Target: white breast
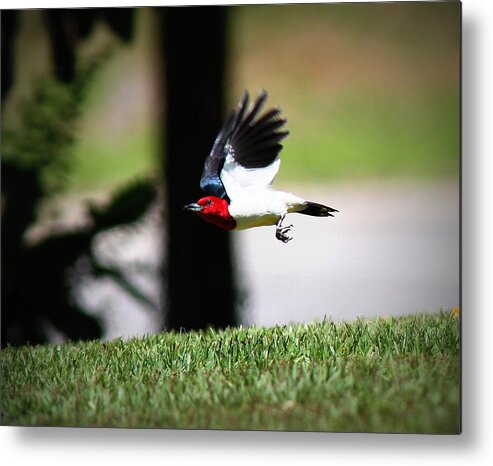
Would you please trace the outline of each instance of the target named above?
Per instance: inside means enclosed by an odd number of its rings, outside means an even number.
[[[251,228],[261,226],[275,225],[283,214],[294,212],[305,209],[304,200],[290,193],[274,190],[269,187],[255,187],[244,189],[241,194],[232,200],[228,210],[236,221],[238,230]]]

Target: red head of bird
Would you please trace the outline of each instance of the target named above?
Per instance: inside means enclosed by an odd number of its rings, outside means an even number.
[[[184,209],[195,212],[206,221],[213,224],[218,227],[228,230],[233,230],[236,226],[236,222],[229,212],[228,206],[228,202],[224,199],[214,196],[208,196],[200,199],[195,203],[184,206]]]

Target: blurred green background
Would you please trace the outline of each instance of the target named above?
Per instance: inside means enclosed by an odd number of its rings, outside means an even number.
[[[414,176],[436,176],[457,174],[459,163],[459,31],[458,3],[404,3],[343,4],[243,7],[235,10],[232,78],[236,96],[245,85],[255,89],[263,86],[270,90],[273,103],[280,104],[287,116],[291,134],[286,143],[280,180],[294,178],[322,182],[329,178],[386,176],[391,175]]]
[[[232,6],[230,10],[228,55],[228,108],[235,106],[245,88],[254,94],[264,88],[270,93],[269,104],[281,106],[288,121],[289,137],[284,143],[283,162],[277,184],[296,182],[323,183],[330,180],[353,180],[393,176],[416,177],[457,177],[459,168],[459,99],[460,5],[456,2],[406,2],[388,3]],[[157,28],[155,9],[138,9],[135,38],[128,46],[117,42],[102,25],[82,50],[83,57],[108,44],[113,47],[113,52],[92,86],[78,129],[74,153],[76,160],[68,185],[71,191],[107,190],[138,174],[154,172],[160,162],[159,149],[163,133],[161,116],[165,109],[160,101],[157,68],[167,65],[159,58],[156,36]],[[43,60],[43,45],[29,42],[29,34],[24,32],[23,47],[38,48],[39,62]],[[28,28],[35,34],[36,21],[35,12]],[[22,95],[21,89],[9,104],[11,109]],[[31,63],[25,72],[31,75],[36,63]]]

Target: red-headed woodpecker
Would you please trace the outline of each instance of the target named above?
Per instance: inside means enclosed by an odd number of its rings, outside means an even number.
[[[254,227],[276,225],[276,238],[285,243],[293,238],[288,235],[293,225],[283,226],[282,223],[287,213],[298,213],[312,216],[327,217],[337,210],[319,203],[311,202],[290,193],[274,190],[271,185],[279,169],[280,163],[279,153],[283,146],[279,143],[290,133],[279,130],[285,125],[287,120],[281,117],[281,111],[277,108],[269,110],[256,119],[267,98],[267,93],[263,90],[249,111],[248,109],[249,95],[246,90],[236,111],[232,112],[216,138],[210,154],[206,159],[200,183],[201,190],[207,195],[196,202],[186,205],[184,209],[195,212],[206,221],[226,230],[240,230]]]

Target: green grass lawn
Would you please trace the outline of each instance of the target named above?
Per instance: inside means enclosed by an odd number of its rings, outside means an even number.
[[[439,314],[367,320],[336,324],[330,321],[270,328],[247,328],[185,333],[164,333],[139,339],[13,348],[2,350],[2,424],[33,426],[91,426],[312,431],[437,433],[454,434],[460,432],[460,390],[459,319],[451,314],[443,312]]]

